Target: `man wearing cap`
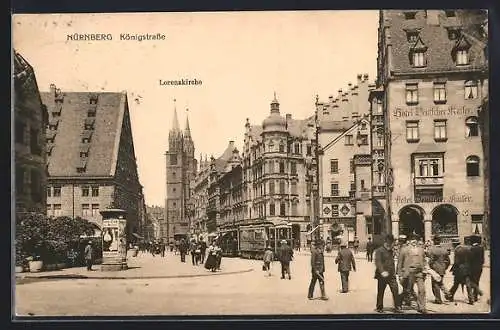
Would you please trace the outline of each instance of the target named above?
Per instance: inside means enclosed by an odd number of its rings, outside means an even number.
[[[335,260],[335,263],[338,264],[338,270],[340,274],[341,278],[342,288],[342,293],[348,293],[348,288],[349,274],[351,270],[356,271],[356,266],[353,253],[347,247],[347,242],[342,242],[340,246],[341,247]]]
[[[417,284],[417,311],[422,314],[427,313],[425,295],[425,252],[423,247],[418,244],[418,234],[411,234],[409,245],[401,250],[398,259],[398,274],[402,282],[406,282],[406,294],[412,291],[415,284]]]
[[[92,271],[93,253],[92,241],[88,241],[88,243],[86,247],[85,248],[84,253],[87,269],[88,271]]]
[[[366,254],[368,262],[372,262],[373,260],[374,244],[371,239],[371,237],[368,237],[368,241],[366,245]]]
[[[433,245],[428,248],[426,255],[429,259],[429,267],[442,277],[438,281],[431,277],[432,291],[435,297],[435,304],[442,304],[441,291],[443,291],[444,295],[447,296],[448,292],[444,286],[443,282],[443,278],[447,269],[451,263],[448,250],[441,245],[441,238],[437,235],[433,237]]]
[[[320,240],[316,240],[313,245],[311,252],[311,272],[312,276],[309,287],[308,292],[308,299],[312,300],[316,283],[318,280],[320,286],[321,294],[321,300],[329,300],[325,293],[324,272],[325,270],[323,250],[324,246]]]
[[[380,247],[375,250],[375,266],[376,266],[374,279],[377,279],[377,294],[376,311],[383,314],[383,300],[386,286],[389,286],[393,297],[394,308],[394,312],[401,313],[401,309],[399,299],[399,288],[396,279],[393,245],[394,245],[394,236],[390,234],[385,237],[383,246]]]
[[[281,272],[282,274],[281,279],[285,279],[285,273],[288,274],[288,279],[291,280],[290,262],[292,261],[293,257],[293,249],[288,245],[286,240],[282,240],[281,245],[279,251],[279,258],[281,266]]]

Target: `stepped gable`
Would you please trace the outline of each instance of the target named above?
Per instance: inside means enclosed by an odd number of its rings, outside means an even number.
[[[51,177],[64,176],[113,176],[115,171],[119,144],[122,128],[124,115],[127,105],[127,98],[125,93],[104,92],[95,93],[83,92],[61,92],[51,84],[51,92],[40,92],[43,103],[47,106],[50,120],[54,122],[58,120],[57,129],[47,130],[47,137],[54,140],[49,142],[52,148],[48,161],[48,170]],[[82,158],[80,154],[82,150],[88,150],[85,165],[85,171],[81,173],[76,169],[82,165]],[[95,108],[95,117],[89,117],[88,113],[91,108]],[[90,123],[94,118],[93,129],[87,130],[85,126]],[[97,104],[90,104],[90,98],[97,98]],[[82,142],[83,137],[91,137],[87,144]],[[54,117],[54,112],[61,114]],[[57,97],[61,102],[55,102]]]

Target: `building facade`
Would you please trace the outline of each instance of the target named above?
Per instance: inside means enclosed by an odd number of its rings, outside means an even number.
[[[208,218],[207,214],[208,204],[208,193],[210,174],[210,163],[205,154],[205,160],[200,154],[199,167],[197,174],[192,182],[192,199],[194,207],[194,212],[193,219],[191,224],[196,235],[201,235],[206,236],[208,233],[207,222]]]
[[[15,50],[13,55],[14,91],[14,108],[13,117],[14,125],[13,130],[14,134],[15,168],[15,186],[16,212],[29,212],[46,213],[46,198],[45,191],[47,183],[46,151],[45,142],[45,128],[48,122],[48,115],[46,106],[42,102],[34,71],[30,64]]]
[[[164,217],[165,211],[164,207],[154,205],[152,206],[146,206],[147,212],[147,226],[145,231],[143,235],[145,239],[149,241],[155,240],[161,238],[161,228],[166,227],[166,223]]]
[[[383,150],[383,145],[378,135],[371,133],[378,132],[376,128],[372,128],[371,106],[369,96],[375,85],[368,83],[368,74],[359,74],[355,85],[349,83],[346,91],[340,89],[336,98],[330,96],[328,102],[316,102],[316,110],[318,114],[319,123],[318,137],[321,150],[319,154],[319,207],[320,221],[323,225],[323,237],[331,237],[330,228],[335,232],[342,230],[341,241],[352,243],[357,237],[362,245],[373,235],[380,234],[381,230],[377,214],[373,215],[373,211],[377,206],[372,207],[372,199],[380,186],[384,184],[384,178],[377,175],[373,179],[373,171],[378,174],[378,163],[377,154],[373,154],[373,148]]]
[[[188,117],[186,120],[186,125],[183,132],[180,131],[176,109],[174,109],[173,127],[169,133],[169,149],[166,153],[166,191],[165,210],[166,228],[162,226],[161,231],[161,237],[170,242],[176,240],[187,237],[190,232],[190,221],[194,214],[194,205],[192,204],[191,193],[192,182],[195,178],[197,169],[197,161],[194,156],[194,143],[191,137]]]
[[[385,116],[387,169],[388,183],[388,209],[391,230],[394,235],[414,233],[420,234],[427,240],[436,234],[451,239],[480,232],[485,212],[484,193],[486,179],[483,170],[485,161],[479,124],[479,109],[488,89],[487,41],[483,37],[485,12],[481,10],[381,10],[380,15],[378,61],[378,86],[383,92],[383,109]]]
[[[242,161],[243,192],[242,196],[244,203],[244,223],[249,223],[257,221],[286,222],[291,223],[295,243],[305,245],[307,231],[310,226],[312,209],[311,186],[311,176],[308,169],[314,158],[313,143],[315,136],[314,116],[303,120],[292,119],[292,115],[286,114],[284,118],[280,113],[279,103],[275,96],[270,106],[270,116],[265,119],[261,125],[251,125],[247,119],[243,148]]]
[[[143,188],[139,181],[127,97],[125,92],[120,93],[104,92],[96,93],[90,92],[63,92],[52,84],[49,92],[42,92],[41,97],[49,112],[49,120],[45,134],[49,177],[46,193],[47,203],[47,215],[56,217],[60,216],[81,217],[92,222],[101,228],[102,224],[102,217],[99,211],[108,208],[124,209],[127,213],[127,239],[131,240],[138,233],[145,214]]]

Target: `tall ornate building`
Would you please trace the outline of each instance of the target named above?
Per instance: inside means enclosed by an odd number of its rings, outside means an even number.
[[[204,236],[208,233],[207,222],[208,218],[207,213],[209,198],[208,194],[210,174],[210,164],[205,154],[205,160],[200,154],[199,167],[197,174],[192,182],[192,200],[194,207],[194,213],[192,221],[192,226],[197,235],[203,234]]]
[[[483,198],[486,183],[489,179],[482,170],[486,161],[481,140],[480,110],[488,90],[487,40],[484,36],[484,24],[488,14],[482,10],[382,10],[380,14],[378,56],[378,86],[382,92],[383,111],[385,115],[387,175],[389,179],[387,195],[389,201],[386,227],[395,235],[415,232],[423,235],[427,240],[437,233],[447,239],[460,238],[473,233],[481,234],[486,205]]]
[[[171,241],[187,237],[191,231],[190,220],[194,214],[194,206],[191,199],[192,192],[191,191],[192,182],[195,178],[197,167],[197,161],[194,156],[194,143],[192,139],[189,124],[189,120],[187,117],[184,132],[180,131],[176,109],[174,109],[173,125],[169,135],[169,149],[166,153],[166,189],[165,212],[166,226],[161,226],[161,237]]]
[[[293,236],[297,243],[302,244],[306,241],[306,234],[312,209],[311,186],[311,176],[308,169],[313,159],[313,141],[315,137],[314,117],[301,120],[292,119],[292,115],[286,114],[284,118],[280,113],[279,103],[275,96],[270,106],[270,116],[265,119],[261,125],[251,125],[247,119],[245,134],[242,161],[243,192],[242,197],[244,201],[244,223],[251,223],[257,221],[288,222],[292,223]]]
[[[47,181],[46,152],[45,143],[45,127],[48,123],[48,114],[46,106],[42,103],[33,68],[20,54],[14,51],[14,66],[13,70],[14,76],[14,126],[15,148],[15,182],[16,212],[33,212],[46,213],[46,197],[45,192]]]

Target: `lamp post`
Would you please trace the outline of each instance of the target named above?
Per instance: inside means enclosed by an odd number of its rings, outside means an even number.
[[[319,209],[320,205],[319,200],[321,197],[319,193],[320,176],[319,169],[319,157],[322,152],[321,147],[319,141],[319,121],[318,112],[319,96],[316,94],[315,111],[315,148],[314,159],[312,163],[313,178],[312,182],[313,204],[313,214],[314,212],[313,229],[321,225],[320,220],[320,211]],[[321,237],[320,230],[323,228],[319,227],[314,232],[314,239],[318,241]]]

